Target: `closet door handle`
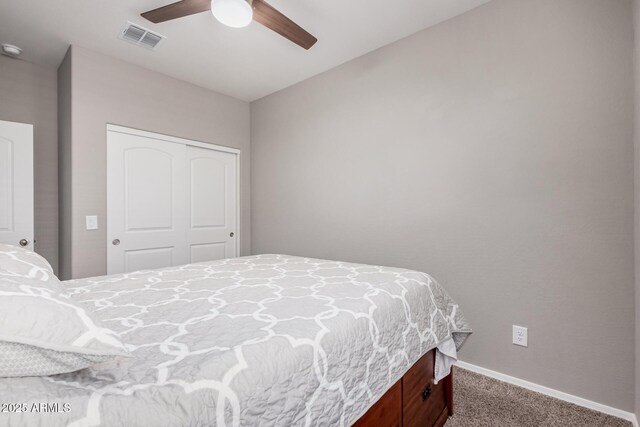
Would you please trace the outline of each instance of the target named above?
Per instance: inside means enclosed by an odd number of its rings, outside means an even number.
[[[232,231],[229,235],[230,237],[234,237],[235,233],[233,232]]]
[[[28,246],[29,242],[29,240],[25,239],[21,239],[19,242],[20,246],[24,247]]]
[[[120,240],[118,239],[114,239],[112,242],[112,243],[114,246],[118,246],[120,244]]]

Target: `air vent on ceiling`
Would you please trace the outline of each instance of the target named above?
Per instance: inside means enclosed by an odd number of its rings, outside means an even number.
[[[151,49],[155,48],[158,44],[165,36],[158,34],[138,25],[128,22],[120,33],[119,38],[132,43]]]

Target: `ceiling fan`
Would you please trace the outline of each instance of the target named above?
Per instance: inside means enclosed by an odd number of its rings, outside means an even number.
[[[211,11],[217,20],[228,26],[238,28],[248,26],[252,19],[302,47],[308,50],[317,42],[316,38],[269,4],[262,0],[183,0],[152,10],[142,13],[141,16],[154,23],[159,23],[202,12]]]

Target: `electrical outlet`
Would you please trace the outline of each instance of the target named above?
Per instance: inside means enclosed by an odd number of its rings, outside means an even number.
[[[528,328],[524,327],[513,325],[513,336],[512,340],[513,344],[524,347],[528,347]]]

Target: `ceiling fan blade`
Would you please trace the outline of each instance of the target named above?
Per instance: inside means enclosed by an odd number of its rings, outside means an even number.
[[[317,42],[316,38],[269,4],[262,0],[253,0],[252,6],[253,8],[253,19],[257,22],[272,30],[291,41],[308,50]]]
[[[154,23],[158,23],[179,18],[190,15],[207,11],[211,9],[211,0],[183,0],[149,11],[142,13],[141,16]]]

